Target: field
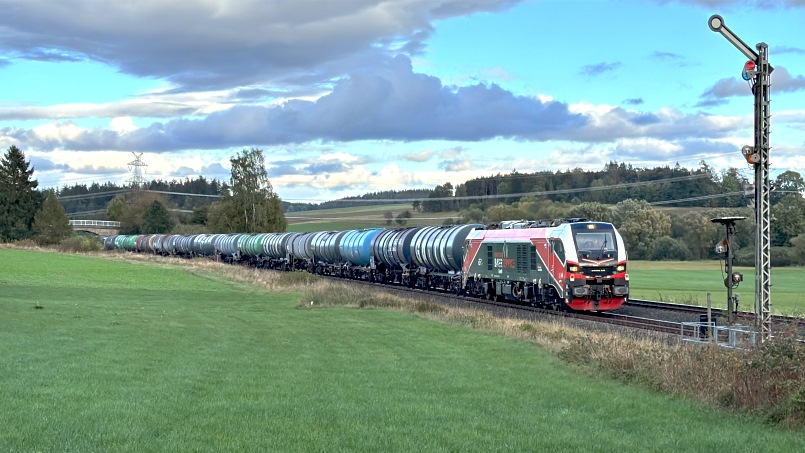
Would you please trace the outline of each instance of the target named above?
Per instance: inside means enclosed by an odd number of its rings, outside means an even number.
[[[710,292],[713,306],[726,309],[727,290],[723,283],[726,274],[720,261],[663,262],[641,261],[631,261],[629,267],[631,297],[636,298],[705,306],[707,302],[707,293]],[[772,313],[790,315],[805,316],[805,296],[799,288],[803,273],[803,268],[772,268],[771,286]],[[754,268],[736,267],[735,271],[743,273],[744,280],[733,292],[741,295],[739,309],[743,311],[754,312]]]
[[[293,212],[285,213],[288,223],[287,232],[331,231],[367,228],[392,227],[402,226],[394,221],[389,226],[384,214],[390,210],[393,214],[395,219],[401,213],[407,210],[411,212],[412,216],[403,226],[417,226],[442,225],[446,219],[456,219],[459,212],[421,213],[413,211],[411,204],[400,204],[378,205],[367,203],[366,206],[344,208],[322,209],[310,211]]]
[[[338,308],[300,308],[300,291],[272,290],[224,279],[211,268],[193,268],[29,251],[0,249],[0,436],[0,451],[686,451],[803,451],[805,440],[801,433],[770,428],[748,418],[708,411],[692,403],[594,377],[591,372],[565,365],[553,355],[530,344],[457,325],[431,321],[400,312]]]

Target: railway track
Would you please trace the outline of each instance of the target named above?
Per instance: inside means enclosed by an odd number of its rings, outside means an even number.
[[[593,323],[599,326],[615,326],[619,328],[632,329],[668,336],[678,336],[681,331],[681,322],[663,320],[610,312],[573,312],[552,310],[524,305],[520,305],[465,296],[458,296],[450,293],[424,290],[393,285],[387,285],[359,280],[346,280],[335,277],[322,276],[347,283],[379,289],[406,298],[431,302],[450,306],[476,308],[492,312],[504,316],[527,320],[556,320],[560,319],[582,323]]]
[[[697,316],[702,316],[707,314],[707,307],[689,305],[668,303],[638,299],[629,299],[625,305],[627,307],[636,307],[654,310],[689,314]],[[805,332],[805,319],[791,316],[773,315],[772,318],[773,327],[785,331],[794,330],[798,331],[801,337]],[[736,323],[749,326],[753,325],[755,318],[754,313],[746,312],[736,312],[735,317]],[[712,308],[711,313],[712,317],[717,320],[725,321],[727,317],[727,311],[722,309]]]
[[[700,338],[703,334],[702,330],[688,327],[683,329],[683,323],[699,322],[701,315],[706,314],[706,307],[667,303],[637,299],[628,301],[624,308],[611,312],[576,312],[560,311],[464,296],[458,296],[451,293],[427,290],[375,283],[361,280],[349,280],[336,277],[319,276],[350,284],[354,284],[381,290],[406,298],[432,302],[450,306],[476,308],[492,312],[498,315],[526,320],[562,320],[576,322],[586,328],[608,329],[612,327],[637,330],[642,332],[655,334],[671,340],[683,338]],[[800,336],[805,336],[805,320],[799,318],[776,316],[774,322],[779,325],[798,326]],[[751,325],[754,314],[742,312],[737,319],[747,325]],[[723,321],[726,317],[726,310],[712,309],[713,318]],[[638,308],[649,311],[650,315],[629,313],[631,308]]]

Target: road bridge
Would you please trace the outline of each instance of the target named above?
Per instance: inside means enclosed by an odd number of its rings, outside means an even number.
[[[87,232],[101,236],[114,235],[119,234],[120,226],[120,222],[114,221],[88,220],[69,220],[69,223],[74,230],[78,231]]]

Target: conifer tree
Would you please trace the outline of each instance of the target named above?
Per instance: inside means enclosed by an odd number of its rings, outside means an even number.
[[[176,224],[167,208],[159,200],[154,200],[148,207],[143,216],[143,232],[147,234],[160,234],[169,233]]]
[[[44,202],[40,210],[36,212],[34,219],[33,228],[34,240],[41,245],[49,245],[56,244],[69,237],[74,233],[69,223],[69,220],[63,208],[53,192],[50,192]]]
[[[13,144],[0,159],[0,241],[14,241],[31,237],[35,214],[42,204],[42,194],[35,190],[39,183],[32,176],[35,168],[29,168],[30,162],[25,160],[25,155]]]

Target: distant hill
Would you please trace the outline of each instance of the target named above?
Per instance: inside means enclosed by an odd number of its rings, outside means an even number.
[[[306,203],[295,203],[283,202],[283,207],[286,208],[286,212],[298,212],[312,210],[354,207],[370,206],[374,204],[392,204],[394,200],[427,199],[433,191],[433,189],[410,189],[397,191],[393,190],[385,191],[373,192],[358,196],[342,198],[343,199],[329,201],[318,204]],[[371,200],[377,200],[377,203],[371,203]]]

